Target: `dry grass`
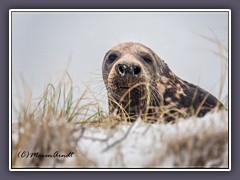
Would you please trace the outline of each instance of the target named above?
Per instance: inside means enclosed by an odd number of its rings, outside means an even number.
[[[220,61],[221,67],[221,73],[219,77],[219,89],[218,98],[224,100],[223,102],[226,107],[228,107],[228,95],[227,95],[223,97],[223,92],[224,86],[226,82],[226,77],[228,77],[228,64],[229,58],[228,51],[228,43],[224,43],[220,40],[211,27],[208,28],[212,35],[211,37],[203,35],[204,34],[196,33],[199,37],[200,37],[204,39],[208,42],[214,44],[212,45],[216,46],[216,50],[210,49],[204,49],[204,50],[213,54],[217,56],[219,61]]]
[[[185,129],[185,133],[181,130],[174,136],[166,137],[166,135],[163,135],[162,140],[166,146],[162,153],[155,157],[153,161],[148,165],[151,167],[171,167],[173,166],[177,168],[228,168],[228,137],[227,118],[223,116],[216,121],[212,121],[211,117],[207,120],[212,123],[208,126],[204,123],[197,123],[193,124],[197,130]],[[219,127],[219,123],[226,127],[222,129]],[[182,127],[179,123],[175,129]]]
[[[18,121],[13,121],[12,132],[16,139],[12,144],[12,163],[13,167],[54,167],[61,166],[61,163],[65,164],[62,158],[19,158],[18,155],[19,151],[37,152],[47,154],[53,154],[56,150],[63,154],[66,154],[70,152],[75,152],[73,161],[70,166],[77,165],[81,167],[92,165],[95,164],[83,155],[77,144],[83,130],[79,123],[85,123],[85,119],[90,120],[98,119],[101,114],[100,110],[96,112],[91,116],[87,118],[89,109],[90,107],[95,105],[91,103],[84,104],[86,91],[81,94],[78,99],[74,100],[73,97],[74,89],[69,76],[65,76],[66,79],[62,80],[55,86],[53,84],[49,84],[36,104],[34,104],[35,100],[33,100],[28,96],[26,97],[27,101],[26,106],[21,106],[19,110]]]

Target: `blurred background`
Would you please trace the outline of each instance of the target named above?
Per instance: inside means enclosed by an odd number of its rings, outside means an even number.
[[[99,93],[98,98],[103,99],[103,103],[107,108],[106,97],[106,93],[103,82],[101,80],[101,70],[103,58],[106,52],[113,46],[121,42],[130,41],[139,42],[147,46],[157,53],[179,77],[194,84],[196,84],[207,90],[217,97],[223,102],[228,94],[228,79],[227,75],[228,55],[228,12],[12,12],[12,96],[14,102],[16,96],[21,96],[25,87],[21,86],[28,86],[32,93],[32,98],[36,98],[40,96],[48,83],[57,81],[67,69],[74,86],[78,86],[80,90],[85,90],[85,84],[88,84]]]

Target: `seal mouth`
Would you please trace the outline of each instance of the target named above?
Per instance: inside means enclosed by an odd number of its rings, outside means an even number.
[[[129,89],[131,87],[127,86],[121,86],[118,88],[123,89]]]

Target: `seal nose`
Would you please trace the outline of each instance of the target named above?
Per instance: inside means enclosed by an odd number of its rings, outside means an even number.
[[[133,65],[135,64],[129,65],[123,64],[119,64],[117,65],[117,69],[118,73],[122,76],[125,76],[127,74],[135,75],[136,77],[139,73],[140,75],[141,69],[142,68],[138,65]]]

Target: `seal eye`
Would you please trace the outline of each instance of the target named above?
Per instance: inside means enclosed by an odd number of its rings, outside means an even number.
[[[116,54],[112,54],[108,56],[108,61],[109,63],[113,63],[117,58],[117,55]]]
[[[149,64],[152,63],[152,59],[148,56],[142,56],[143,60],[147,63]]]

